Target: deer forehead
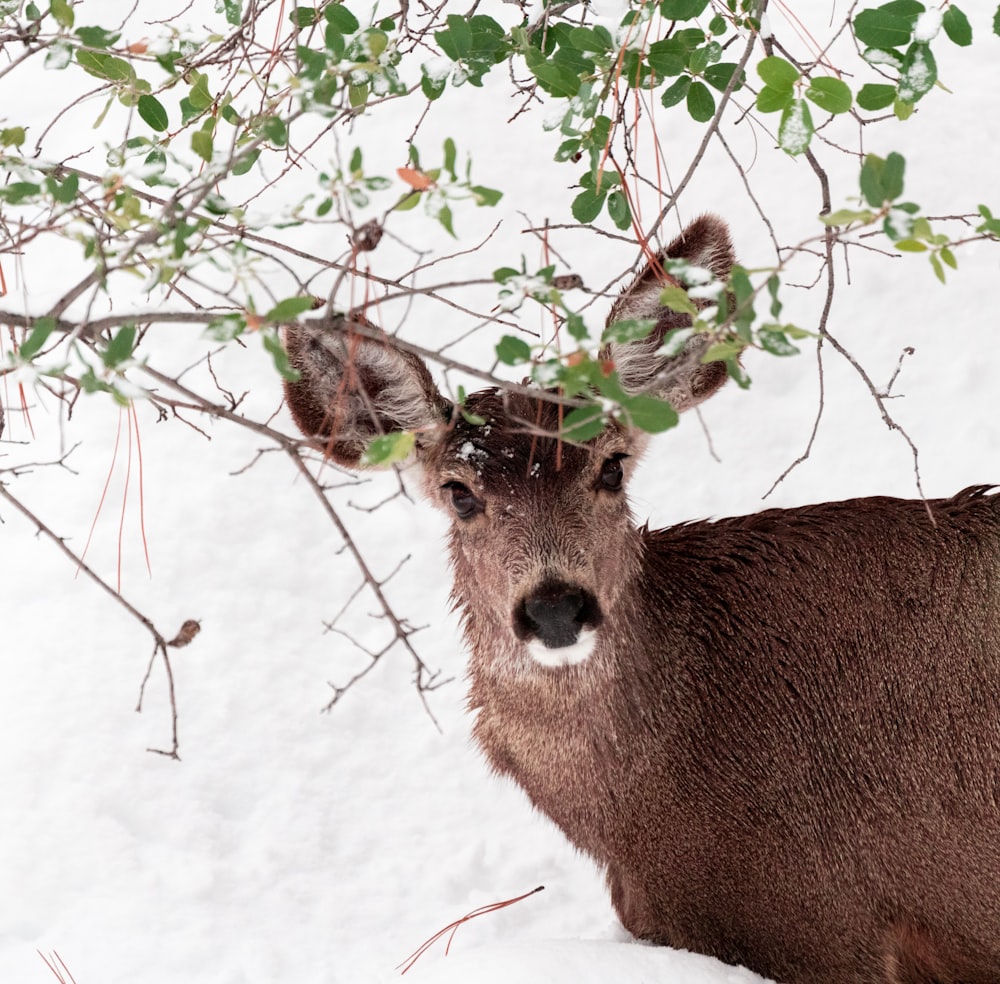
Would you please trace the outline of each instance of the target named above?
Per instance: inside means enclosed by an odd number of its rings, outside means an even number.
[[[613,422],[599,435],[584,444],[559,439],[560,409],[557,403],[524,398],[516,405],[499,405],[491,392],[470,397],[465,406],[465,414],[456,421],[436,450],[437,472],[440,483],[460,482],[484,494],[557,495],[579,485],[590,486],[608,457],[633,454],[633,443],[625,429]]]

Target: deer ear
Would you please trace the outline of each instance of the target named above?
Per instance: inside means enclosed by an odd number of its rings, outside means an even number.
[[[423,360],[399,348],[380,332],[377,337],[352,331],[353,324],[362,325],[368,333],[378,331],[369,323],[356,317],[353,322],[341,318],[327,328],[309,325],[287,326],[283,332],[290,363],[301,375],[297,381],[285,381],[285,397],[295,422],[306,437],[315,440],[329,457],[347,468],[358,469],[368,444],[377,436],[395,431],[414,431],[428,436],[449,420],[452,405],[440,395]]]
[[[682,259],[692,266],[708,269],[719,280],[725,281],[735,261],[733,249],[727,225],[717,216],[705,215],[692,222],[664,251],[657,255],[624,291],[613,306],[608,319],[608,326],[622,320],[651,319],[656,321],[656,327],[646,338],[630,343],[609,343],[602,351],[602,356],[614,364],[624,388],[630,393],[648,392],[667,400],[680,412],[691,408],[715,393],[727,379],[727,370],[723,362],[702,363],[701,358],[709,344],[706,338],[694,335],[678,355],[667,358],[657,354],[667,332],[691,325],[690,317],[661,306],[659,299],[664,288],[674,282],[663,270],[666,259]]]

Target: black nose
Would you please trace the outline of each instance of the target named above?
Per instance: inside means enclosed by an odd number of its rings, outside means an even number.
[[[543,585],[522,600],[515,614],[515,633],[523,640],[538,639],[548,648],[560,648],[575,644],[583,627],[596,628],[601,620],[600,608],[593,594],[581,587],[558,582],[550,582]]]

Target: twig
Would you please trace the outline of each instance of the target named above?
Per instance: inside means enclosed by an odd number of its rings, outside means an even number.
[[[121,606],[153,636],[154,646],[150,668],[157,655],[161,656],[167,676],[172,723],[171,728],[171,744],[169,750],[150,748],[151,752],[179,760],[178,721],[177,703],[171,664],[167,648],[168,643],[150,619],[136,608],[91,568],[72,550],[68,547],[65,541],[54,533],[49,526],[10,492],[4,483],[0,481],[0,498],[4,499],[34,525],[38,531],[53,543],[80,570]],[[148,668],[143,682],[143,688],[150,673]],[[139,705],[136,710],[141,710],[141,692]]]
[[[544,890],[544,886],[539,886],[534,889],[519,896],[499,902],[485,905],[473,910],[445,927],[436,933],[426,941],[397,967],[403,976],[433,944],[445,936],[449,936],[445,951],[445,956],[449,953],[451,944],[459,927],[477,917],[495,912],[524,900]]]

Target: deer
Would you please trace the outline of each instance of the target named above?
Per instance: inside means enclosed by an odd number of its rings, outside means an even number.
[[[996,984],[1000,979],[1000,498],[981,485],[943,499],[856,498],[649,530],[631,515],[625,488],[651,438],[613,417],[597,437],[578,443],[560,437],[560,404],[532,387],[484,388],[457,406],[439,391],[423,358],[367,323],[343,317],[335,331],[298,323],[283,332],[288,355],[300,377],[284,384],[287,406],[306,439],[339,466],[358,471],[374,437],[399,430],[414,434],[413,469],[424,497],[450,517],[447,545],[466,645],[473,733],[492,771],[521,785],[532,804],[603,870],[613,906],[624,927],[638,940],[701,952],[788,984]],[[727,224],[708,214],[696,220],[650,261],[613,304],[607,323],[646,317],[657,323],[646,339],[607,343],[601,354],[629,392],[653,393],[686,412],[719,391],[728,375],[724,364],[704,360],[706,341],[693,333],[679,355],[663,343],[691,319],[659,304],[672,260],[710,271],[723,283],[735,261]]]

